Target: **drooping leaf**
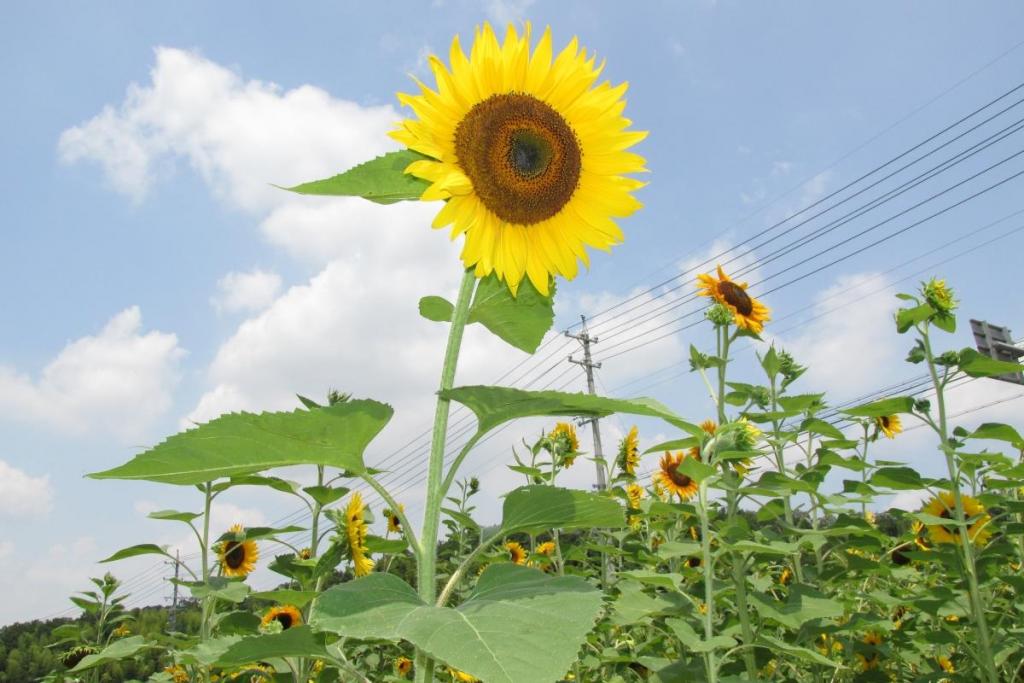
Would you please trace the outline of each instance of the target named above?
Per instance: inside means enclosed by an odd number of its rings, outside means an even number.
[[[282,535],[305,531],[304,527],[289,525],[291,526],[277,528],[271,527],[254,527],[244,528],[241,532],[227,531],[215,540],[218,542],[232,540],[239,542],[247,540],[259,540],[269,538],[273,538]]]
[[[963,349],[959,354],[959,369],[971,377],[988,377],[1006,374],[1016,374],[1024,370],[1024,365],[994,359],[968,347]]]
[[[650,398],[614,399],[580,393],[569,393],[553,391],[529,391],[506,387],[474,386],[463,386],[440,392],[441,396],[468,406],[476,415],[479,422],[479,433],[485,433],[505,422],[519,418],[539,416],[572,416],[605,417],[614,413],[634,414],[660,418],[697,436],[704,434],[700,427],[685,422],[662,404]]]
[[[713,636],[710,640],[704,640],[689,623],[681,619],[666,619],[665,623],[675,634],[683,645],[689,650],[696,653],[703,653],[718,649],[727,649],[736,646],[736,640],[728,636],[722,635]]]
[[[611,498],[583,491],[546,486],[535,485],[518,488],[508,494],[503,502],[502,533],[509,534],[516,532],[539,533],[553,528],[566,529],[577,529],[603,527],[618,528],[625,526],[625,515],[622,507]]]
[[[394,411],[390,406],[371,400],[353,400],[314,410],[298,410],[286,413],[238,413],[226,414],[200,426],[175,435],[123,465],[109,470],[88,475],[93,478],[143,480],[187,485],[204,483],[220,478],[254,473],[268,468],[304,464],[326,465],[357,472],[364,470],[362,455],[365,448],[389,421]]]
[[[345,487],[311,486],[301,489],[323,508],[345,496],[351,490]]]
[[[166,550],[166,546],[160,546],[153,544],[139,544],[119,550],[109,557],[99,562],[106,563],[141,555],[152,554],[156,554],[171,557]]]
[[[281,657],[324,657],[328,654],[321,638],[317,637],[308,626],[296,626],[278,633],[261,635],[242,639],[229,647],[217,660],[217,665],[224,667],[241,666],[252,662]]]
[[[257,475],[243,475],[231,477],[227,482],[220,482],[212,487],[215,492],[226,490],[238,486],[262,486],[286,493],[294,493],[298,488],[298,484],[277,477],[273,477]]]
[[[366,538],[366,547],[369,552],[375,554],[396,554],[404,552],[408,547],[408,543],[404,538],[388,539],[379,536],[369,535]]]
[[[750,596],[754,607],[763,618],[775,620],[782,625],[795,630],[800,628],[804,623],[814,620],[838,617],[844,613],[844,608],[840,603],[809,587],[801,585],[793,585],[786,601],[782,603],[769,596],[754,593]]]
[[[207,583],[199,582],[180,582],[188,587],[194,598],[201,600],[209,596],[234,603],[239,603],[246,599],[249,593],[249,586],[241,580],[234,580],[224,577],[212,576]]]
[[[772,651],[785,653],[813,663],[835,668],[841,668],[842,663],[827,658],[814,650],[791,644],[763,633],[758,635],[758,640]]]
[[[185,512],[174,510],[161,510],[149,513],[146,517],[153,519],[161,520],[178,521],[186,523],[190,522],[197,518],[202,516],[202,513],[197,513]]]
[[[913,397],[908,396],[885,399],[861,405],[854,408],[841,410],[841,412],[854,417],[877,417],[891,415],[899,413],[911,413],[914,405],[914,401]]]
[[[442,297],[436,296],[426,296],[420,299],[418,308],[421,316],[428,320],[436,322],[450,322],[452,318],[454,307],[451,303]]]
[[[305,183],[289,188],[281,188],[295,193],[311,195],[357,196],[382,204],[389,204],[405,200],[418,200],[430,183],[414,176],[405,173],[405,169],[413,162],[430,158],[414,151],[407,149],[388,153],[354,167],[340,174],[324,179]]]
[[[579,577],[553,577],[533,569],[509,563],[491,565],[481,576],[468,599],[455,609],[424,604],[410,586],[391,574],[375,574],[327,589],[315,604],[310,620],[313,627],[360,639],[404,639],[416,645],[432,657],[489,683],[529,683],[558,680],[570,667],[601,609],[602,594]]]
[[[876,470],[870,477],[869,482],[873,486],[897,490],[919,490],[924,488],[927,484],[916,470],[908,467],[883,467]]]
[[[522,281],[514,298],[507,284],[492,274],[479,281],[469,312],[468,323],[480,323],[494,334],[511,345],[528,353],[534,353],[554,321],[553,301],[554,295],[553,285],[549,297],[538,292],[528,278]]]
[[[808,418],[803,421],[800,426],[799,431],[815,433],[833,439],[841,440],[845,438],[844,434],[832,424],[817,418]]]
[[[927,303],[923,303],[915,307],[903,309],[902,308],[897,311],[896,320],[897,331],[901,334],[905,332],[913,326],[929,318],[936,311]]]
[[[977,439],[988,439],[1004,441],[1009,443],[1016,448],[1020,449],[1024,448],[1024,438],[1012,426],[1000,423],[983,423],[973,432],[968,435],[968,438]]]
[[[97,667],[101,665],[134,657],[138,653],[146,649],[151,649],[158,646],[146,642],[144,636],[131,636],[115,641],[96,654],[88,655],[79,662],[71,671],[76,673]]]

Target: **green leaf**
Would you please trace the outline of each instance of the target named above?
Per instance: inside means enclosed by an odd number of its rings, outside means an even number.
[[[219,483],[213,486],[213,491],[217,492],[229,489],[238,486],[262,486],[286,493],[293,493],[299,488],[296,483],[276,477],[272,477],[256,475],[244,475],[231,477],[228,481]]]
[[[773,343],[769,349],[760,360],[761,365],[769,379],[773,378],[778,375],[781,370],[782,364],[781,360],[776,352]]]
[[[376,574],[339,585],[324,592],[314,606],[310,620],[312,627],[359,639],[404,639],[425,651],[429,656],[490,683],[532,683],[557,680],[569,669],[601,609],[602,594],[580,577],[552,577],[540,571],[509,563],[488,566],[467,600],[455,609],[423,604],[413,588],[391,574]]]
[[[1024,365],[994,359],[978,352],[974,349],[968,347],[963,349],[959,354],[960,360],[959,366],[961,371],[972,377],[987,377],[1005,374],[1016,374],[1024,370]]]
[[[404,552],[408,548],[408,543],[404,538],[392,539],[387,539],[382,537],[371,535],[366,536],[366,547],[369,552],[375,554],[396,554]]]
[[[323,508],[345,496],[351,490],[345,487],[311,486],[301,489]]]
[[[794,645],[775,638],[763,633],[758,635],[758,641],[767,646],[770,650],[785,653],[809,662],[831,667],[832,668],[841,668],[842,664],[837,661],[830,660],[814,650]]]
[[[817,405],[821,405],[824,398],[824,394],[820,393],[814,394],[804,394],[779,397],[778,402],[785,410],[792,411],[803,412]]]
[[[1012,444],[1015,448],[1024,449],[1024,438],[1012,426],[1000,423],[983,423],[973,432],[968,435],[967,438],[978,439],[988,439],[1004,441]]]
[[[458,510],[446,507],[441,510],[452,519],[461,524],[464,528],[480,530],[480,525],[468,515]]]
[[[513,346],[531,354],[535,352],[554,320],[553,302],[554,292],[553,285],[549,297],[539,293],[528,278],[521,282],[516,296],[512,296],[507,284],[492,274],[479,281],[469,313],[467,323],[480,323],[497,336]]]
[[[676,573],[655,571],[651,570],[634,570],[618,572],[618,576],[623,579],[632,580],[642,584],[666,589],[672,591],[680,591],[680,587],[684,581],[683,576]]]
[[[895,490],[919,490],[924,488],[927,484],[916,470],[908,467],[883,467],[876,470],[869,479],[870,485]]]
[[[504,500],[501,530],[505,535],[516,532],[539,533],[552,528],[567,529],[595,528],[599,527],[618,528],[625,526],[625,515],[622,507],[611,498],[583,491],[536,485],[517,488],[508,494]]]
[[[798,629],[805,623],[813,620],[838,617],[844,613],[844,609],[838,602],[811,588],[801,585],[793,585],[785,603],[781,603],[773,598],[756,593],[751,594],[752,603],[762,618],[774,620],[783,625],[794,630]]]
[[[393,410],[389,405],[364,399],[350,401],[315,410],[298,410],[287,413],[231,413],[171,437],[125,464],[109,470],[88,475],[93,478],[143,480],[186,485],[205,483],[218,478],[249,474],[270,468],[303,464],[326,465],[359,472],[365,469],[362,457],[365,448],[390,420]]]
[[[915,325],[929,318],[936,311],[929,304],[924,303],[912,308],[899,309],[896,316],[896,324],[898,333],[902,334]]]
[[[877,417],[891,415],[901,413],[911,413],[914,403],[913,397],[906,396],[885,399],[861,405],[854,408],[841,410],[841,412],[854,417]]]
[[[653,446],[644,451],[644,455],[656,452],[661,452],[679,450],[687,450],[699,444],[699,440],[695,437],[686,437],[688,438],[672,440],[660,443]]]
[[[317,591],[305,591],[289,589],[279,589],[275,590],[256,592],[251,593],[249,597],[253,599],[264,600],[281,604],[289,604],[301,609],[312,600],[318,596]]]
[[[112,562],[131,557],[149,554],[156,554],[171,557],[166,551],[166,546],[160,546],[153,544],[139,544],[119,550],[109,557],[99,562],[104,563]]]
[[[405,173],[405,169],[413,162],[431,158],[411,150],[391,152],[359,165],[345,172],[326,179],[314,181],[283,189],[300,194],[342,196],[357,196],[382,204],[389,204],[404,200],[417,200],[429,186],[429,182]]]
[[[152,512],[147,515],[148,518],[160,520],[178,521],[188,523],[197,518],[202,516],[202,513],[183,512],[175,510],[162,510]]]
[[[230,531],[226,532],[216,539],[216,542],[229,541],[241,542],[247,540],[258,540],[270,538],[274,538],[281,535],[305,531],[306,528],[292,525],[285,527],[278,528],[270,527],[249,527],[240,532]]]
[[[241,666],[252,662],[281,657],[324,657],[329,655],[321,639],[314,635],[309,626],[295,626],[279,633],[261,635],[244,639],[232,645],[218,658],[217,665],[224,667]]]
[[[240,580],[232,580],[225,577],[214,577],[209,578],[208,583],[198,582],[181,582],[190,589],[192,596],[200,600],[208,596],[234,603],[239,603],[245,600],[249,593],[249,586]]]
[[[475,414],[479,423],[478,431],[481,435],[508,421],[520,418],[539,416],[571,416],[604,417],[616,413],[625,413],[660,418],[695,435],[704,434],[700,427],[685,422],[662,404],[650,398],[614,399],[580,393],[569,393],[553,391],[529,391],[506,387],[476,386],[465,386],[439,392],[440,397],[458,402],[470,408]]]
[[[689,650],[696,653],[703,653],[718,649],[730,648],[736,646],[736,640],[728,636],[722,635],[713,636],[710,640],[704,640],[689,623],[681,619],[666,619],[665,624],[669,626],[684,646]]]
[[[816,418],[808,418],[801,423],[799,431],[819,434],[829,438],[841,440],[845,438],[844,434],[837,428],[833,425],[823,420]]]
[[[142,650],[155,648],[156,646],[146,642],[143,636],[132,636],[115,641],[98,653],[86,656],[70,671],[79,672],[94,668],[98,666],[112,662],[119,661],[133,657]]]
[[[451,303],[442,297],[436,296],[427,296],[420,299],[419,304],[419,312],[421,316],[428,320],[436,322],[450,322],[452,318],[454,307]]]

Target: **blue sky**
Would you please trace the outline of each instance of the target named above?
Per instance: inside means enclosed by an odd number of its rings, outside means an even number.
[[[184,546],[184,534],[143,517],[151,509],[199,505],[190,490],[82,479],[83,474],[118,464],[161,437],[227,409],[290,409],[295,392],[318,396],[332,386],[394,403],[399,413],[370,456],[380,459],[414,438],[428,423],[444,331],[416,316],[416,300],[427,293],[450,294],[458,278],[457,247],[427,228],[435,206],[388,207],[287,197],[269,187],[323,177],[393,147],[384,134],[400,115],[393,93],[413,88],[409,75],[426,78],[425,57],[485,20],[551,25],[558,45],[575,35],[607,62],[605,78],[630,82],[628,116],[651,135],[637,149],[650,161],[643,210],[622,224],[628,240],[609,255],[595,254],[590,273],[559,287],[560,326],[638,293],[627,317],[594,321],[601,348],[623,350],[676,329],[681,308],[650,314],[682,292],[643,291],[730,247],[838,189],[1020,83],[1024,48],[1015,49],[1024,6],[1009,2],[975,5],[947,2],[644,3],[437,0],[367,8],[363,3],[306,3],[301,11],[268,3],[70,5],[40,2],[9,8],[0,32],[0,82],[8,105],[0,109],[0,194],[5,211],[0,266],[0,580],[30,584],[0,608],[0,623],[54,614],[97,567],[93,562],[125,545],[152,540]],[[830,389],[837,403],[919,374],[901,362],[907,343],[891,330],[892,291],[913,285],[898,280],[961,253],[941,268],[962,299],[963,314],[1023,330],[1017,279],[1020,232],[966,255],[967,248],[1024,225],[1024,214],[891,272],[885,272],[1018,209],[1023,179],[1016,179],[938,218],[766,297],[780,322],[769,330],[813,367],[801,389]],[[930,166],[925,162],[778,241],[744,255],[733,267],[751,264],[751,282],[792,266],[780,284],[1023,169],[1019,157],[858,239],[858,232],[1021,150],[1013,133],[963,163],[793,254],[764,265],[756,260]],[[599,385],[611,393],[645,391],[698,420],[711,409],[699,383],[680,366],[689,344],[708,345],[707,331],[697,326],[604,361]],[[543,426],[534,423],[491,443],[469,467],[484,477],[483,515],[494,517],[499,493],[515,483],[502,470],[510,442]],[[474,331],[459,380],[488,382],[523,357]],[[220,507],[217,523],[274,521],[294,509],[288,501],[242,491]],[[922,429],[879,451],[937,474],[938,461]],[[563,372],[558,358],[576,350],[556,339],[522,369],[539,386]],[[962,411],[1017,395],[1012,385],[976,382],[959,390],[953,405]],[[117,570],[127,577],[148,571],[133,585],[141,603],[162,599],[156,564],[142,561]],[[1018,120],[1015,108],[925,161],[936,163]],[[1008,400],[963,420],[1012,419],[1021,405]],[[610,420],[604,442],[613,443],[628,424]],[[738,379],[757,379],[743,359],[734,370]],[[644,423],[645,442],[654,443],[662,427]],[[413,485],[402,492],[413,510],[421,493]],[[949,346],[970,345],[965,323]],[[415,466],[416,454],[404,454],[391,465]],[[590,472],[579,468],[574,482],[586,486]]]

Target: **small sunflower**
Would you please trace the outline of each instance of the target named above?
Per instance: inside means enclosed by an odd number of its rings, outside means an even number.
[[[168,674],[168,675],[174,683],[187,683],[190,681],[190,677],[186,669],[179,665],[173,665],[164,668],[164,673]]]
[[[659,473],[655,472],[652,476],[652,489],[655,497],[664,502],[667,498],[668,494],[660,479]]]
[[[364,516],[365,507],[363,503],[359,492],[354,492],[351,497],[345,513],[346,523],[346,533],[355,576],[359,577],[368,575],[374,567],[374,561],[367,556],[366,539],[368,531]]]
[[[896,435],[903,431],[901,421],[899,415],[891,415],[887,416],[878,416],[875,421],[878,428],[888,439],[894,439]]]
[[[954,298],[952,290],[948,288],[944,279],[933,278],[922,285],[922,293],[929,304],[940,313],[949,314],[957,307],[958,303]]]
[[[255,541],[251,540],[238,541],[234,540],[226,540],[218,544],[217,550],[221,572],[226,577],[245,577],[254,570],[259,556],[258,546]],[[244,535],[244,527],[240,524],[235,524],[228,530],[237,535]]]
[[[911,531],[914,536],[914,543],[921,551],[927,551],[931,549],[931,544],[928,540],[928,530],[922,522],[918,521],[914,521],[911,526]]]
[[[503,544],[508,553],[509,559],[514,563],[520,565],[525,564],[527,556],[526,550],[518,542],[510,541]]]
[[[126,624],[122,624],[112,631],[112,637],[117,638],[122,638],[127,636],[131,634],[131,630]]]
[[[786,585],[791,582],[792,578],[792,573],[789,567],[785,567],[781,573],[778,580],[780,585]]]
[[[540,555],[549,556],[553,555],[556,549],[555,543],[552,541],[546,541],[536,546],[535,552]]]
[[[824,656],[841,653],[844,649],[843,643],[823,632],[816,641],[815,646],[818,651]]]
[[[569,467],[574,463],[575,459],[579,452],[580,446],[575,427],[571,423],[563,422],[559,422],[548,436],[555,443],[560,445],[559,452],[562,457],[562,466]]]
[[[282,630],[287,630],[294,626],[298,626],[302,624],[302,616],[300,611],[295,607],[291,605],[274,606],[267,610],[261,620],[261,626],[266,627],[275,622],[280,624]]]
[[[715,436],[717,429],[717,423],[713,420],[708,419],[700,423],[699,427],[709,436]]]
[[[480,683],[479,679],[476,678],[469,674],[453,668],[448,668],[449,672],[451,675],[453,680],[462,683]]]
[[[877,649],[882,643],[883,639],[881,634],[876,631],[869,631],[862,637],[861,642],[867,647],[865,652],[860,652],[856,655],[862,671],[872,670],[878,667],[880,660],[880,655]]]
[[[717,266],[717,278],[710,274],[698,274],[698,295],[711,297],[720,304],[728,308],[732,312],[736,326],[758,334],[763,331],[764,323],[770,320],[770,310],[758,300],[750,296],[746,291],[748,286],[745,282],[734,282],[726,274],[722,268]]]
[[[394,667],[397,675],[403,678],[407,677],[409,673],[411,673],[413,669],[413,662],[409,657],[400,656],[395,661]]]
[[[956,669],[952,661],[948,656],[941,655],[936,658],[937,665],[945,672],[948,673],[955,673]]]
[[[984,545],[992,534],[989,526],[991,519],[984,506],[971,496],[962,495],[961,499],[966,519],[974,519],[968,529],[968,538],[977,545]],[[942,491],[925,506],[921,511],[931,515],[948,519],[953,519],[955,512],[955,498],[952,492]],[[928,535],[935,544],[949,543],[958,545],[961,541],[961,537],[956,527],[950,527],[936,524],[927,526]]]
[[[301,560],[308,560],[313,557],[312,548],[306,547],[300,550],[297,557]]]
[[[643,487],[634,482],[629,484],[625,488],[629,507],[632,509],[639,509],[641,500],[643,499],[645,493]]]
[[[636,469],[640,459],[637,427],[633,426],[619,444],[619,449],[618,462],[620,469],[631,476],[635,476]]]
[[[386,509],[382,512],[387,520],[387,529],[388,533],[395,533],[397,534],[402,532],[401,521],[398,513],[390,509]],[[404,512],[404,504],[398,504],[399,511]]]
[[[667,451],[660,461],[660,471],[656,473],[665,489],[671,494],[675,494],[682,500],[687,500],[693,497],[698,491],[698,482],[678,470],[686,455],[680,451],[673,455]]]
[[[527,23],[521,36],[510,24],[502,44],[488,23],[477,31],[469,57],[464,54],[458,36],[452,41],[448,67],[434,55],[429,61],[437,85],[436,91],[421,83],[419,95],[398,94],[399,101],[412,109],[417,118],[403,121],[391,137],[430,158],[411,163],[405,172],[431,182],[421,200],[448,200],[432,222],[435,229],[451,225],[451,237],[466,233],[461,259],[479,278],[494,273],[515,292],[525,276],[541,294],[548,295],[552,275],[574,279],[580,261],[589,266],[586,246],[607,250],[624,239],[614,219],[631,215],[642,205],[630,194],[645,184],[624,175],[645,171],[643,158],[626,150],[644,138],[646,133],[626,130],[631,122],[622,116],[626,85],[596,84],[602,67],[573,41],[552,60],[552,38],[548,28],[531,54],[531,27]]]

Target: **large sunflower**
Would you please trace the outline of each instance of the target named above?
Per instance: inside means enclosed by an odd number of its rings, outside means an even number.
[[[363,503],[359,492],[354,492],[351,497],[345,513],[346,523],[346,533],[355,576],[359,577],[368,575],[374,567],[374,561],[367,556],[368,551],[366,545],[367,527],[364,516],[365,507]]]
[[[681,500],[687,500],[693,497],[698,491],[698,482],[678,470],[686,455],[681,451],[673,455],[667,451],[660,461],[660,469],[656,474],[662,486],[670,493],[678,495]]]
[[[224,576],[233,577],[245,577],[254,570],[259,556],[258,547],[254,540],[225,540],[217,545],[217,550],[221,572]],[[244,527],[240,524],[236,524],[230,527],[229,531],[237,535],[244,535]]]
[[[633,426],[622,440],[619,446],[618,462],[620,469],[631,476],[635,476],[636,469],[640,459],[637,427]]]
[[[763,324],[770,320],[770,310],[758,300],[750,296],[746,291],[748,287],[747,282],[735,282],[728,277],[721,266],[717,266],[717,278],[710,274],[698,274],[698,295],[711,297],[718,303],[729,309],[732,313],[737,326],[758,334],[763,331]]]
[[[452,43],[447,66],[433,54],[429,60],[436,82],[436,91],[421,83],[419,95],[398,94],[399,101],[412,109],[417,118],[403,121],[391,137],[430,158],[410,164],[405,172],[432,182],[420,199],[448,201],[433,221],[435,229],[451,225],[452,237],[466,233],[461,260],[481,278],[493,272],[515,292],[525,275],[542,294],[548,295],[550,276],[576,277],[579,260],[589,266],[586,245],[606,250],[624,239],[613,218],[628,216],[642,206],[630,193],[645,184],[622,174],[645,171],[643,158],[626,150],[644,138],[647,133],[626,130],[632,122],[622,116],[627,85],[595,84],[603,68],[573,40],[553,59],[551,32],[547,28],[532,53],[529,23],[521,35],[510,24],[502,43],[487,23],[477,31],[468,59],[456,35]]]
[[[398,505],[399,510],[385,509],[383,513],[387,521],[387,529],[388,533],[395,533],[397,534],[402,532],[401,524],[401,520],[399,516],[399,512],[404,512],[404,507],[403,503]]]
[[[282,630],[287,630],[292,627],[302,625],[302,616],[300,611],[295,607],[291,605],[282,605],[269,608],[262,618],[261,625],[265,627],[274,622],[280,623]]]
[[[965,519],[973,520],[968,529],[968,538],[977,545],[985,545],[992,533],[989,527],[991,518],[982,504],[971,496],[961,495],[961,501],[964,507]],[[955,498],[953,493],[948,491],[942,491],[926,505],[921,511],[931,515],[948,519],[953,519],[955,514]],[[961,541],[961,537],[956,527],[936,524],[927,526],[928,535],[935,544],[949,543],[958,545]]]

